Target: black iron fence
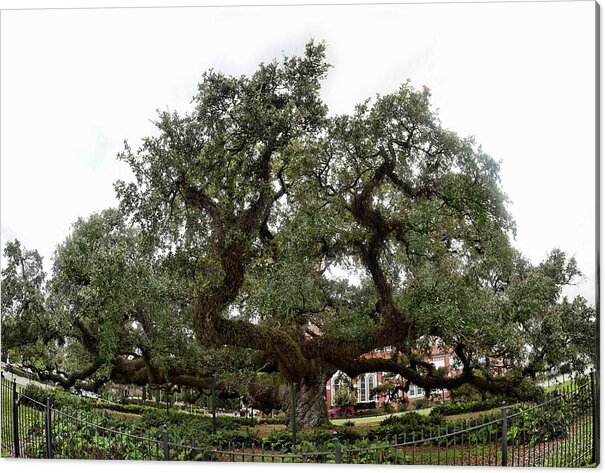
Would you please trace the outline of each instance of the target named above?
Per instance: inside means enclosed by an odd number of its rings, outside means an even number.
[[[552,393],[542,402],[531,405],[526,404],[504,405],[495,412],[469,420],[446,423],[421,432],[405,432],[385,438],[348,440],[335,431],[332,438],[319,443],[306,440],[274,443],[266,442],[237,444],[229,442],[219,447],[198,443],[192,438],[174,438],[166,425],[157,437],[104,425],[94,413],[70,406],[55,406],[48,397],[45,402],[29,397],[20,386],[2,377],[1,389],[2,413],[2,456],[34,458],[73,458],[159,460],[183,460],[261,462],[363,463],[386,464],[573,467],[595,464],[598,446],[597,403],[595,377],[592,373]]]

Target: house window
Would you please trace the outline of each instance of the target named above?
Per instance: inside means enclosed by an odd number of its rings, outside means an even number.
[[[408,397],[417,397],[422,396],[425,394],[424,389],[415,385],[411,383],[409,387],[408,393]]]
[[[358,379],[358,402],[367,402],[374,401],[376,397],[371,391],[376,387],[377,381],[376,382],[377,377],[375,372],[361,375]]]

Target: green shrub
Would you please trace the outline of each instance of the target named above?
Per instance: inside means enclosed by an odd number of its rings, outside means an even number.
[[[413,401],[413,408],[417,410],[418,409],[428,408],[431,404],[430,400],[424,397],[420,398]]]
[[[112,402],[102,401],[96,401],[95,407],[102,409],[107,409],[113,411],[132,414],[137,414],[139,415],[145,412],[151,412],[151,410],[158,410],[155,408],[151,408],[141,405],[116,403]]]
[[[55,406],[60,406],[61,402],[57,400],[55,391],[43,388],[30,382],[22,391],[19,397],[20,403],[39,410],[43,409],[46,404],[48,398],[50,398],[51,404]]]
[[[503,398],[497,397],[481,401],[483,400],[463,401],[459,401],[440,405],[433,408],[430,415],[443,415],[445,416],[454,415],[471,412],[476,412],[493,409],[502,406]]]
[[[333,437],[332,429],[328,430],[323,430],[318,428],[308,432],[304,432],[301,436],[301,439],[308,442],[312,444],[321,445],[328,442],[331,442]]]
[[[376,409],[376,404],[375,400],[370,402],[366,402],[360,403],[355,404],[355,410],[363,410],[367,409],[369,410]]]
[[[435,428],[445,426],[445,421],[443,416],[436,415],[434,416],[424,416],[414,412],[401,416],[390,416],[383,420],[378,427],[372,428],[368,433],[368,438],[381,438],[407,435],[424,431],[428,431]]]
[[[337,390],[334,396],[334,404],[339,407],[343,408],[354,405],[356,402],[356,395],[355,391],[351,388],[342,388]]]
[[[404,400],[403,402],[399,403],[399,405],[397,407],[397,411],[400,412],[404,412],[409,410],[409,404]]]
[[[336,430],[339,441],[344,442],[354,442],[361,439],[362,437],[361,433],[349,426],[341,426]]]
[[[270,443],[272,447],[278,448],[282,446],[285,448],[291,448],[292,442],[292,432],[288,429],[276,429],[272,430],[266,438],[266,441]]]
[[[260,443],[260,438],[255,430],[251,429],[242,430],[236,429],[238,430],[222,430],[208,437],[208,442],[213,446],[222,448],[231,447],[239,447],[243,445],[249,446],[253,443]]]
[[[412,459],[399,449],[383,448],[390,444],[385,441],[370,441],[367,438],[355,443],[355,448],[351,451],[347,452],[347,463],[358,464],[406,464]]]
[[[566,400],[561,399],[556,401],[547,403],[538,408],[529,409],[523,410],[519,409],[509,410],[509,416],[516,411],[520,413],[509,421],[508,438],[511,443],[518,444],[528,444],[532,446],[539,442],[547,441],[565,435],[572,426],[570,420],[575,415],[579,414],[581,410],[573,406]]]

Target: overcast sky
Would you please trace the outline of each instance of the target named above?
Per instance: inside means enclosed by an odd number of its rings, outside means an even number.
[[[53,248],[67,236],[74,220],[116,204],[112,182],[130,177],[126,165],[115,160],[126,139],[136,149],[141,137],[152,134],[156,109],[186,112],[203,71],[212,68],[235,75],[252,73],[259,62],[302,53],[308,39],[325,40],[331,69],[321,92],[332,113],[346,113],[367,97],[393,92],[408,78],[416,87],[429,86],[444,125],[462,136],[472,135],[485,151],[501,162],[502,187],[511,200],[509,208],[517,223],[516,246],[536,264],[555,246],[575,256],[586,277],[569,295],[581,294],[594,303],[595,277],[595,92],[594,3],[587,2],[324,6],[294,6],[211,8],[2,11],[1,18],[1,245],[14,238],[41,252],[50,271]]]

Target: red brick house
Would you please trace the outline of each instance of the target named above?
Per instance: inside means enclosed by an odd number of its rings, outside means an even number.
[[[375,395],[372,391],[375,387],[386,381],[388,377],[393,378],[393,376],[383,372],[371,373],[367,373],[359,376],[351,380],[343,373],[337,371],[326,384],[326,404],[329,410],[335,405],[334,400],[335,393],[346,385],[352,386],[356,394],[357,403],[374,403],[379,406],[389,402],[384,394]],[[455,355],[450,351],[443,351],[435,345],[432,350],[431,357],[428,361],[433,364],[436,368],[447,368],[448,373],[456,371]],[[400,399],[406,399],[410,403],[425,396],[424,389],[411,384],[406,395],[401,389],[398,394]],[[383,349],[376,350],[365,356],[374,357],[389,357],[392,350],[390,346]],[[446,390],[440,390],[434,393],[437,397],[445,399],[450,395]],[[399,374],[395,378],[400,378]]]

